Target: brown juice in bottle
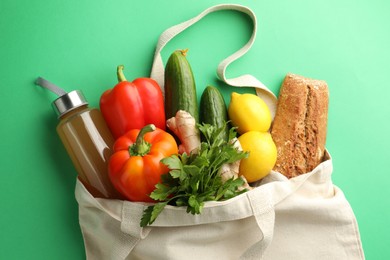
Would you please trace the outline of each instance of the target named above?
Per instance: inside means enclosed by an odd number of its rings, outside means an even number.
[[[82,92],[78,90],[72,91],[68,93],[59,87],[40,77],[36,80],[36,84],[51,91],[59,96],[52,104],[55,111],[60,121],[57,127],[57,132],[77,171],[79,179],[94,197],[98,197],[114,199],[120,199],[122,197],[113,186],[108,175],[108,162],[112,152],[114,139],[100,111],[95,108],[89,108],[86,100]]]
[[[114,140],[99,110],[92,108],[88,108],[86,104],[60,116],[60,121],[57,127],[57,131],[76,169],[79,175],[79,178],[94,197],[115,198],[120,197],[109,180],[108,173],[108,161],[112,153],[112,147]]]

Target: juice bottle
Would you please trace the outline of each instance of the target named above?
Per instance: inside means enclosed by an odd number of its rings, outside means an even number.
[[[112,185],[108,175],[108,161],[112,153],[112,148],[114,139],[99,110],[95,108],[90,108],[82,92],[78,90],[72,91],[68,93],[42,78],[38,78],[37,84],[50,90],[59,95],[59,96],[52,104],[55,111],[58,116],[59,122],[56,129],[59,136],[76,169],[79,179],[93,196],[113,199],[121,197]]]

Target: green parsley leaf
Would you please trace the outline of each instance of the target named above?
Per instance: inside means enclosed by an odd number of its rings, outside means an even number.
[[[172,187],[165,185],[161,183],[159,183],[155,186],[156,188],[150,195],[151,198],[157,201],[164,201],[178,188],[176,187]]]
[[[181,170],[183,165],[180,159],[177,155],[173,155],[162,159],[161,162],[167,166],[170,170]]]
[[[141,219],[140,226],[143,227],[144,227],[153,223],[156,219],[159,214],[160,214],[167,204],[167,202],[160,202],[152,206],[148,206],[144,211],[143,215]]]

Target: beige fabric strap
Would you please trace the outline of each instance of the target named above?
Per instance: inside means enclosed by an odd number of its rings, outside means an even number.
[[[220,80],[231,86],[240,87],[254,87],[258,96],[260,96],[266,103],[270,109],[273,117],[275,112],[277,99],[275,95],[261,82],[253,76],[248,74],[242,75],[235,78],[226,78],[226,70],[229,65],[230,64],[245,54],[251,47],[255,41],[257,28],[257,20],[255,15],[252,10],[245,6],[233,4],[220,4],[208,8],[193,18],[169,28],[160,35],[156,48],[150,77],[156,80],[162,88],[163,92],[164,80],[164,64],[161,56],[161,52],[165,45],[172,39],[186,29],[197,22],[210,13],[222,10],[233,10],[241,12],[248,15],[251,19],[253,23],[253,29],[252,34],[248,42],[241,48],[230,56],[219,63],[217,70],[217,74]]]

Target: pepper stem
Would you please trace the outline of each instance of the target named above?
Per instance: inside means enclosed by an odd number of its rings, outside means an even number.
[[[118,82],[120,82],[127,81],[124,75],[123,71],[124,67],[123,65],[119,65],[118,67],[117,65],[117,74]]]
[[[144,136],[146,133],[154,131],[156,128],[153,124],[149,124],[142,128],[138,134],[135,143],[129,147],[129,152],[131,156],[143,156],[149,153],[150,152],[151,144],[144,140]]]

